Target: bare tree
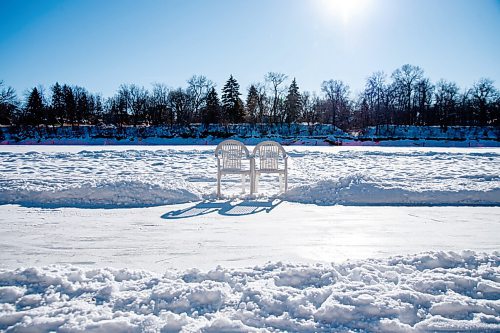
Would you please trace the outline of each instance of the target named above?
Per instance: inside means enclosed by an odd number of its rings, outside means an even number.
[[[471,100],[474,113],[474,117],[476,120],[476,125],[486,125],[491,122],[492,114],[492,107],[496,101],[500,98],[500,92],[495,88],[491,79],[482,78],[474,84],[471,90]]]
[[[266,117],[268,120],[270,117],[270,109],[271,109],[269,97],[267,95],[265,83],[256,83],[254,85],[256,89],[258,98],[257,105],[258,107],[256,112],[257,118],[257,123],[264,123]]]
[[[149,116],[150,120],[153,125],[159,125],[163,123],[168,123],[171,127],[174,122],[174,115],[171,108],[168,107],[168,97],[170,90],[165,84],[158,83],[154,83],[153,86],[152,93],[149,99]]]
[[[130,105],[130,109],[133,120],[134,125],[138,125],[148,121],[147,116],[148,102],[149,98],[148,97],[149,93],[144,87],[140,87],[134,84],[129,86]]]
[[[416,83],[414,96],[413,107],[416,112],[415,117],[415,121],[412,125],[430,125],[434,122],[434,118],[435,118],[431,112],[431,108],[433,99],[434,86],[428,78],[423,78]]]
[[[446,128],[452,124],[456,123],[457,109],[460,101],[459,98],[459,89],[456,83],[443,80],[437,81],[436,87],[434,100],[435,100],[434,106],[437,119],[437,124],[442,128]]]
[[[280,112],[279,108],[282,101],[282,96],[285,90],[281,85],[287,78],[286,74],[274,72],[268,72],[265,77],[265,81],[272,85],[271,86],[273,96],[271,110],[270,115],[270,119],[271,123],[276,123]]]
[[[123,84],[119,87],[117,94],[117,110],[118,118],[124,122],[128,122],[129,117],[132,112],[132,100],[129,85]]]
[[[321,88],[325,95],[327,101],[330,107],[330,114],[331,124],[338,127],[338,118],[342,115],[348,110],[349,106],[349,100],[350,90],[349,86],[345,84],[340,80],[330,80],[322,82]]]
[[[362,107],[366,102],[366,109],[364,113],[368,113],[364,115],[367,125],[376,125],[376,133],[379,134],[379,127],[382,123],[387,122],[389,117],[387,108],[386,107],[387,90],[386,81],[386,74],[383,72],[376,72],[367,78],[364,91],[362,94],[361,105]]]
[[[5,86],[3,81],[0,80],[0,124],[6,125],[11,123],[15,112],[19,106],[19,102],[17,98],[15,90],[9,86]]]
[[[405,124],[410,125],[416,123],[416,110],[413,110],[412,106],[413,96],[415,94],[417,83],[422,80],[424,73],[420,67],[406,64],[400,68],[396,69],[391,76],[393,80],[393,88],[397,95],[398,110],[401,114]]]
[[[319,121],[319,97],[315,93],[311,93],[306,91],[301,94],[302,108],[301,120],[307,123],[309,127],[310,134],[312,134],[313,127],[311,126]]]
[[[215,88],[215,84],[210,80],[206,77],[202,75],[194,75],[187,81],[188,83],[187,93],[189,94],[191,100],[192,106],[193,115],[192,117],[194,121],[199,122],[201,121],[201,113],[202,109],[206,107],[206,102],[209,91],[213,88]]]
[[[176,89],[178,90],[173,90],[169,92],[167,102],[168,100],[168,106],[172,111],[175,115],[176,119],[176,123],[182,125],[188,125],[190,122],[191,111],[190,108],[191,107],[189,94],[181,88]]]

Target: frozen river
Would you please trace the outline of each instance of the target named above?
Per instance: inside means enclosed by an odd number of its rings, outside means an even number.
[[[261,191],[256,197],[240,196],[238,178],[224,181],[225,199],[215,200],[215,162],[212,147],[112,147],[0,146],[0,330],[49,332],[112,331],[137,332],[181,331],[186,332],[272,332],[391,331],[395,332],[446,331],[494,332],[500,330],[500,149],[285,147],[291,156],[289,192],[279,196],[276,178],[261,181]]]
[[[91,266],[114,266],[162,271],[166,268],[210,268],[220,264],[229,267],[261,264],[267,261],[318,262],[342,261],[349,258],[383,257],[432,250],[463,250],[492,251],[500,249],[499,235],[500,209],[500,149],[430,148],[356,148],[328,147],[286,147],[290,157],[290,191],[278,196],[276,179],[263,179],[258,197],[238,196],[239,187],[238,178],[224,181],[223,192],[229,196],[222,200],[215,200],[215,162],[212,147],[199,146],[139,147],[19,146],[1,147],[0,159],[0,227],[1,267],[14,268],[21,265],[76,264]]]

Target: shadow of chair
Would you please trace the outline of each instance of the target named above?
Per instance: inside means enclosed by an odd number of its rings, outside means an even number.
[[[213,201],[205,201],[184,209],[168,212],[162,215],[161,218],[166,219],[183,219],[196,217],[209,214],[216,212],[221,215],[228,216],[242,216],[255,214],[264,212],[269,213],[283,201],[276,198],[264,201],[260,200],[228,201],[221,202]]]

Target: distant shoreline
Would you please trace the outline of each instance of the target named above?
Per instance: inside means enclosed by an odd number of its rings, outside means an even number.
[[[253,145],[264,140],[273,140],[288,146],[376,146],[399,147],[500,147],[500,127],[475,127],[467,126],[442,128],[427,126],[398,126],[392,125],[386,126],[365,128],[357,133],[346,133],[341,130],[330,125],[314,125],[310,126],[303,124],[290,127],[284,126],[280,127],[241,125],[220,126],[216,125],[206,127],[201,124],[180,127],[154,126],[133,127],[93,126],[88,125],[75,127],[68,126],[58,127],[0,127],[0,145],[92,145],[96,146],[119,145],[137,146],[150,145],[215,145],[228,138],[239,140],[249,145]]]

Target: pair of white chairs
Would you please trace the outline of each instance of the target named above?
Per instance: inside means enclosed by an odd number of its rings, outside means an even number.
[[[223,175],[241,175],[242,179],[242,192],[245,193],[246,176],[250,177],[250,194],[255,194],[258,190],[258,179],[261,174],[276,174],[279,176],[280,190],[286,191],[288,186],[288,172],[287,174],[288,165],[287,161],[288,157],[285,150],[279,143],[272,141],[264,141],[256,145],[251,154],[247,148],[242,142],[235,140],[225,140],[216,147],[215,156],[217,159],[217,196],[221,198],[221,180]]]

